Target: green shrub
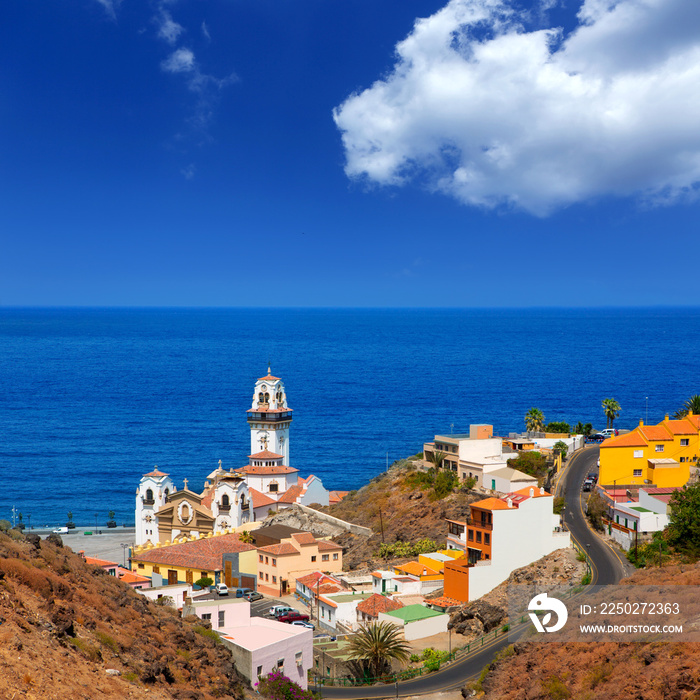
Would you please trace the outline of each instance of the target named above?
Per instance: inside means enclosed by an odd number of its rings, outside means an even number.
[[[400,541],[391,544],[383,543],[380,546],[378,556],[385,558],[392,558],[417,556],[418,554],[434,552],[437,548],[436,542],[430,539],[424,538],[415,543]]]
[[[206,588],[212,585],[215,582],[209,577],[203,577],[199,579],[194,583],[195,586],[199,586],[201,588]],[[241,541],[245,541],[245,540],[241,537]]]

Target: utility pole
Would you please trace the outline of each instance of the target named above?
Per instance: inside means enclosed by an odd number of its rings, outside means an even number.
[[[382,512],[380,507],[379,511],[380,523],[382,538],[382,543],[384,543],[384,530],[383,525]]]

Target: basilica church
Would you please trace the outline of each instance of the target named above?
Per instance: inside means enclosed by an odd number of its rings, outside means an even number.
[[[256,381],[251,408],[246,412],[251,438],[249,464],[237,470],[224,470],[220,460],[218,467],[208,475],[201,494],[188,489],[188,480],[184,479],[184,487],[179,491],[170,475],[156,468],[142,477],[136,492],[136,545],[164,543],[230,531],[247,523],[262,520],[272,513],[295,504],[309,505],[314,504],[327,505],[342,498],[343,493],[327,491],[319,478],[311,475],[305,479],[299,477],[298,470],[290,466],[289,433],[292,420],[292,409],[288,406],[285,388],[281,379],[272,375],[269,367],[268,374]]]

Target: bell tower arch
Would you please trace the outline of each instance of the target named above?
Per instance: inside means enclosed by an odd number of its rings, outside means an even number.
[[[270,374],[272,369],[268,366],[268,375],[259,378],[256,382],[253,394],[252,407],[247,412],[247,418],[251,431],[251,455],[266,451],[283,456],[283,465],[290,466],[289,447],[289,431],[292,419],[292,410],[288,406],[285,388],[281,379]]]

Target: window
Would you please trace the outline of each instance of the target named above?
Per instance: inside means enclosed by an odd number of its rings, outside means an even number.
[[[280,659],[278,659],[277,663],[277,667],[279,668],[283,668],[284,664],[284,658]]]
[[[658,452],[663,452],[664,450],[664,445],[656,445],[655,447],[655,451]]]
[[[272,577],[272,581],[273,583],[277,583],[277,578],[274,574]]]
[[[218,626],[222,628],[225,624],[225,611],[221,610],[218,613]]]
[[[324,554],[323,556],[322,554],[322,561],[329,561],[329,556],[328,554]]]
[[[268,581],[269,581],[269,574],[266,573],[265,576],[265,580]]]
[[[258,678],[262,677],[263,668],[261,664],[260,666],[257,667],[257,674]]]
[[[276,559],[274,558],[272,558],[272,566],[275,566],[276,568]]]
[[[144,564],[143,563],[139,563],[138,566],[139,569],[143,569],[144,568]]]
[[[265,557],[265,564],[268,564],[269,563],[269,559],[266,555]]]
[[[689,439],[685,438],[681,438],[680,443],[681,446],[688,446],[689,444]]]
[[[476,531],[476,541],[477,543],[481,543],[482,541],[482,534],[480,531]]]
[[[311,556],[311,562],[316,562],[317,557],[315,555]]]
[[[333,556],[333,560],[336,561],[337,561],[339,557],[338,553],[334,553]]]
[[[259,562],[262,563],[263,563],[263,555],[259,555]]]
[[[202,620],[204,620],[211,621],[212,615],[211,613],[203,613],[202,616]]]
[[[633,476],[636,477],[641,477],[642,475],[642,469],[634,469],[633,472]]]
[[[152,489],[148,488],[146,492],[146,500],[148,501],[152,501],[154,500],[153,496],[153,492]]]
[[[208,572],[205,571],[201,571],[200,573],[200,577],[203,578],[208,577]]]
[[[471,529],[469,529],[468,532],[468,539],[469,541],[473,541],[474,539],[474,531]]]
[[[272,482],[269,486],[269,492],[278,492],[278,485],[276,482]]]
[[[154,565],[153,568],[153,573],[160,573],[160,569],[158,565]]]
[[[490,533],[484,533],[484,544],[489,545],[490,545]]]
[[[643,458],[643,450],[634,450],[633,455],[634,458]]]
[[[259,572],[259,579],[261,579],[262,581],[263,577],[263,573],[261,572]]]
[[[222,507],[229,507],[230,503],[229,501],[229,497],[226,493],[222,495],[221,503]]]

